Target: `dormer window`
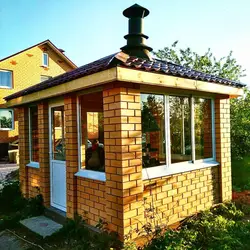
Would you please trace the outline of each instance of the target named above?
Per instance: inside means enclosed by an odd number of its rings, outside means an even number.
[[[49,65],[49,57],[47,53],[43,53],[43,59],[42,57],[43,62],[42,60],[43,64],[41,64],[45,67],[48,67]]]

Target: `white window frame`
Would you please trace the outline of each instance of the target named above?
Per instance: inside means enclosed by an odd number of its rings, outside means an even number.
[[[0,84],[0,88],[5,89],[12,89],[13,87],[13,71],[10,70],[0,69],[0,72],[10,72],[11,74],[11,86],[1,86]]]
[[[78,151],[78,172],[74,176],[81,177],[105,182],[106,180],[106,173],[104,172],[95,171],[91,170],[83,169],[81,167],[81,148],[82,138],[81,119],[81,110],[80,97],[83,95],[79,96],[81,95],[77,96],[77,133]],[[88,94],[87,92],[86,94]]]
[[[163,95],[164,97],[165,119],[165,140],[166,164],[164,165],[146,168],[142,168],[142,173],[143,179],[151,179],[170,175],[190,171],[210,167],[220,165],[216,160],[216,151],[215,128],[215,113],[214,98],[206,96],[198,95],[193,95],[173,94],[151,93],[143,92],[140,94],[144,94]],[[171,135],[170,126],[170,115],[169,96],[184,96],[190,98],[191,102],[191,146],[192,152],[191,150],[192,160],[190,161],[185,161],[177,163],[171,163],[171,143],[170,139]],[[211,107],[212,137],[212,158],[206,158],[198,160],[195,160],[195,135],[194,112],[194,99],[195,97],[207,99],[211,99]]]
[[[49,67],[49,57],[48,53],[43,52],[42,57],[42,65],[45,67]],[[47,57],[47,64],[45,64],[44,55],[48,56]]]
[[[32,134],[32,129],[31,124],[32,126],[31,119],[31,108],[35,106],[38,106],[36,105],[32,106],[30,106],[28,110],[28,114],[29,128],[29,161],[30,161],[26,166],[34,168],[39,168],[40,166],[39,167],[39,162],[32,161],[32,136],[31,132]]]
[[[0,126],[0,131],[9,131],[14,130],[14,109],[4,108],[0,108],[0,112],[2,110],[8,111],[12,111],[12,127],[10,128],[1,128]]]

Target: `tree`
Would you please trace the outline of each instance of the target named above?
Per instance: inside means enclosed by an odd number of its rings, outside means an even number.
[[[179,41],[175,41],[170,47],[166,47],[153,53],[157,58],[181,65],[187,67],[206,73],[212,74],[223,78],[227,78],[235,81],[239,81],[241,77],[245,76],[245,70],[237,62],[230,51],[228,55],[219,59],[214,56],[209,48],[203,55],[200,55],[194,51],[189,48],[181,49],[177,47]],[[245,87],[245,93],[244,97],[236,98],[231,100],[231,148],[233,157],[241,158],[245,155],[250,153],[250,91]]]
[[[202,56],[188,48],[184,49],[179,49],[177,46],[179,41],[175,41],[170,47],[166,47],[163,49],[152,53],[159,59],[168,61],[200,71],[211,74],[216,75],[220,77],[227,78],[235,81],[239,81],[240,77],[246,76],[244,75],[245,70],[238,64],[236,60],[232,55],[232,51],[229,52],[228,56],[217,59],[213,54],[209,48]]]

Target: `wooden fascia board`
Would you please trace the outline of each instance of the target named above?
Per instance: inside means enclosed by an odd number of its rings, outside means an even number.
[[[145,85],[154,85],[176,89],[185,90],[192,90],[210,93],[223,94],[237,97],[238,96],[242,96],[244,92],[242,88],[240,88],[214,83],[203,81],[189,79],[173,76],[166,75],[158,73],[147,72],[121,67],[117,67],[117,80],[120,81],[130,82],[134,82]]]
[[[14,107],[34,102],[45,99],[63,95],[72,92],[74,92],[82,90],[86,88],[93,87],[106,83],[114,81],[117,79],[117,71],[115,67],[110,69],[109,69],[76,79],[50,88],[39,91],[26,95],[19,97],[13,99],[8,101],[7,104],[8,107]]]

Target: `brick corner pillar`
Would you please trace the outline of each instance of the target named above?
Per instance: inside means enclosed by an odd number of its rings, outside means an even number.
[[[77,180],[75,174],[78,170],[78,154],[77,131],[77,97],[73,94],[69,94],[64,97],[65,122],[65,127],[66,131],[65,135],[66,157],[66,194],[67,218],[73,218],[77,210]]]
[[[19,173],[20,187],[22,194],[23,192],[24,197],[28,198],[29,193],[28,190],[28,171],[26,166],[29,162],[29,125],[28,120],[29,122],[28,115],[28,108],[26,107],[21,107],[19,108],[18,109],[18,115],[19,141]]]
[[[230,99],[215,99],[215,116],[216,138],[216,158],[220,165],[219,171],[220,185],[220,193],[221,197],[220,198],[221,202],[228,201],[232,199],[232,187],[231,164],[231,151],[230,128]]]
[[[106,218],[110,229],[117,232],[123,242],[128,235],[130,238],[135,238],[139,235],[135,232],[141,229],[143,222],[143,196],[142,167],[141,124],[140,89],[135,85],[127,83],[124,86],[119,83],[106,86],[103,92],[104,116],[104,134],[105,156],[106,188]]]
[[[48,103],[46,102],[42,102],[38,104],[38,140],[39,150],[40,182],[40,192],[43,197],[45,207],[46,206],[50,206],[50,172],[49,151],[49,126],[48,113],[49,115],[48,108]]]

